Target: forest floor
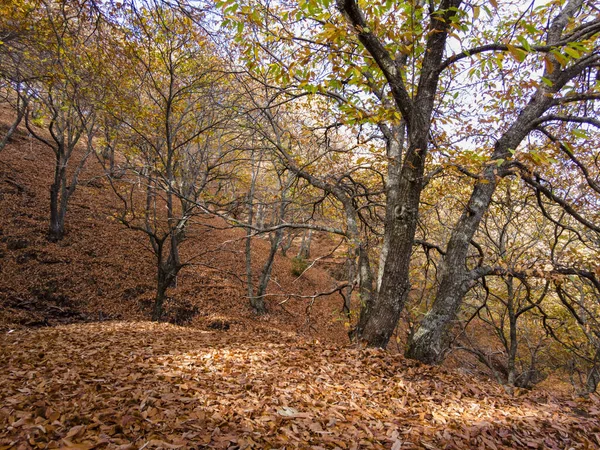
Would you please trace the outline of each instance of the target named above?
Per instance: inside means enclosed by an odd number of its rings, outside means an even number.
[[[327,256],[337,243],[317,234],[312,259],[324,257],[301,277],[294,276],[290,259],[277,255],[268,301],[269,315],[258,317],[251,312],[244,288],[244,230],[228,228],[221,220],[205,218],[196,224],[183,248],[183,255],[196,263],[180,273],[177,286],[170,290],[166,319],[172,323],[153,324],[148,321],[154,286],[154,261],[145,236],[123,227],[113,219],[118,204],[96,161],[91,159],[68,209],[66,238],[55,245],[46,240],[52,165],[52,153],[21,130],[0,155],[0,449],[55,448],[73,449],[212,448],[525,448],[600,448],[600,402],[597,395],[585,400],[539,389],[510,396],[498,385],[462,371],[423,366],[388,352],[356,349],[348,346],[346,320],[340,312],[342,300],[338,294],[310,299],[311,295],[331,289],[339,283],[331,276],[341,269],[338,258]],[[270,247],[267,240],[253,239],[253,270],[258,273]],[[0,108],[0,127],[6,127],[11,113]]]
[[[409,449],[522,448],[545,449],[600,448],[600,403],[592,400],[559,400],[542,393],[520,397],[507,396],[501,388],[452,371],[429,367],[378,350],[361,350],[318,343],[274,331],[208,331],[172,325],[143,322],[106,322],[68,325],[30,330],[19,330],[3,336],[0,347],[0,449],[52,448],[77,449],[108,448],[134,449],[151,448],[338,448],[342,449],[375,448]]]

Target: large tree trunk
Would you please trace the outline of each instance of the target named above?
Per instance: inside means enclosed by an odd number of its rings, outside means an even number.
[[[470,243],[484,213],[488,209],[491,199],[496,187],[496,179],[494,175],[487,183],[478,183],[475,188],[470,201],[453,232],[448,245],[441,269],[441,279],[433,305],[422,321],[417,330],[410,338],[406,356],[430,364],[437,364],[444,358],[448,343],[447,333],[455,318],[456,314],[464,296],[473,285],[473,279],[466,266],[466,260]]]
[[[379,290],[359,339],[368,346],[385,348],[394,331],[410,291],[409,268],[417,224],[420,198],[424,183],[425,160],[428,150],[430,126],[440,73],[440,64],[444,55],[449,25],[462,0],[443,0],[436,10],[430,9],[429,31],[415,96],[410,95],[405,84],[402,60],[392,58],[378,36],[371,31],[370,25],[356,0],[336,0],[337,7],[352,26],[360,42],[374,59],[386,79],[397,110],[407,124],[407,153],[398,176],[398,195],[397,204],[393,205],[393,220],[386,224],[386,232],[389,236],[387,250]],[[395,184],[396,179],[390,181]]]
[[[546,70],[544,76],[552,82],[551,86],[541,85],[518,116],[497,141],[489,163],[484,167],[481,177],[474,188],[467,206],[453,230],[441,268],[441,279],[433,305],[410,340],[406,356],[431,364],[439,364],[447,353],[448,333],[455,318],[465,295],[472,286],[477,274],[468,272],[466,261],[469,246],[483,216],[487,211],[500,177],[507,174],[506,168],[511,157],[511,150],[517,149],[521,142],[536,126],[536,121],[553,105],[554,97],[570,79],[576,76],[584,67],[571,67],[558,71],[559,64],[555,61],[556,68],[552,71]],[[563,28],[568,23],[568,17],[574,15],[582,0],[572,0],[564,8],[554,21],[549,34],[549,45],[559,39]]]
[[[417,223],[420,197],[424,170],[425,151],[421,150],[427,148],[426,132],[420,139],[413,139],[400,175],[398,203],[394,209],[393,223],[387,224],[391,229],[389,236],[389,252],[386,259],[377,298],[373,303],[359,338],[368,346],[385,348],[396,327],[402,310],[406,302],[410,288],[409,277],[409,268]]]
[[[48,231],[48,240],[52,242],[56,242],[62,239],[64,235],[64,221],[61,221],[59,209],[59,197],[60,187],[56,182],[51,185],[50,192],[50,223]]]
[[[359,267],[361,307],[358,322],[353,330],[349,334],[352,341],[362,336],[367,322],[371,316],[375,303],[375,297],[380,288],[383,277],[385,264],[389,254],[390,242],[392,235],[396,212],[399,205],[399,187],[402,153],[405,137],[405,123],[388,127],[384,125],[380,127],[386,140],[386,155],[388,159],[388,169],[386,185],[386,214],[384,228],[384,235],[380,255],[375,288],[373,284],[372,273],[367,250],[361,246],[359,250]]]
[[[283,236],[284,228],[281,228],[276,231],[272,241],[269,255],[263,267],[256,295],[251,298],[251,305],[256,313],[260,315],[268,313],[264,299],[270,279],[274,261],[278,248]]]
[[[182,267],[179,255],[179,246],[184,238],[183,227],[172,230],[169,239],[169,253],[165,260],[165,256],[163,244],[159,243],[156,251],[157,261],[157,287],[152,316],[152,321],[160,321],[164,312],[164,302],[166,298],[166,293],[169,287],[171,287]]]
[[[406,124],[403,121],[401,124],[388,127],[384,125],[380,126],[386,140],[386,154],[388,161],[386,187],[386,211],[384,227],[384,235],[380,253],[377,280],[377,291],[380,288],[386,261],[389,253],[390,241],[395,219],[395,213],[396,209],[399,205],[399,187],[400,175],[402,164],[402,153],[404,145]]]
[[[54,148],[55,156],[55,163],[54,180],[50,190],[50,222],[48,234],[48,240],[55,242],[59,241],[64,237],[65,229],[65,224],[69,201],[76,189],[80,175],[88,158],[93,151],[93,125],[88,133],[88,140],[86,153],[82,157],[78,164],[74,169],[70,179],[68,179],[67,167],[71,159],[77,140],[72,142],[70,146],[60,143]]]

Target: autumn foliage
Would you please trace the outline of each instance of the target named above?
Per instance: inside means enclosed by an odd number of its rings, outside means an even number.
[[[600,17],[597,6],[582,0],[465,2],[461,0],[404,1],[310,0],[277,2],[258,0],[178,1],[17,0],[0,5],[0,361],[0,448],[591,448],[600,446],[597,391],[600,384],[600,120]]]

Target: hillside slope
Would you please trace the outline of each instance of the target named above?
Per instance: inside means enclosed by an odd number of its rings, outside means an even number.
[[[73,449],[208,448],[391,448],[395,450],[415,448],[600,448],[600,405],[597,395],[587,400],[553,397],[539,389],[515,398],[507,395],[500,386],[440,368],[426,367],[389,353],[343,347],[348,342],[338,294],[315,299],[288,297],[289,292],[308,297],[336,286],[321,261],[299,278],[292,275],[290,259],[277,256],[266,316],[258,317],[249,309],[244,287],[244,231],[227,227],[220,219],[205,218],[190,231],[183,253],[197,263],[181,272],[177,287],[171,289],[168,319],[187,326],[147,323],[154,284],[154,263],[146,238],[111,219],[117,205],[97,163],[92,159],[70,204],[66,239],[56,244],[46,241],[52,154],[21,130],[0,156],[0,426],[0,449],[56,448]],[[255,238],[253,245],[256,273],[268,251],[268,242]],[[327,255],[333,244],[318,236],[315,255]],[[8,117],[7,111],[0,112],[0,122]]]
[[[24,326],[41,326],[72,322],[114,319],[123,320],[143,320],[149,317],[155,284],[154,258],[145,235],[127,229],[112,218],[118,205],[113,191],[102,175],[100,164],[91,157],[69,206],[66,238],[55,245],[45,239],[49,214],[49,188],[54,169],[51,150],[29,137],[22,128],[0,155],[0,328],[9,329]],[[339,295],[317,298],[307,316],[310,299],[287,298],[286,292],[306,296],[329,290],[337,284],[318,264],[298,279],[292,275],[290,260],[279,255],[275,261],[268,305],[271,314],[257,318],[249,308],[243,283],[245,272],[243,230],[230,228],[220,219],[206,218],[189,231],[190,238],[182,245],[183,254],[196,264],[183,269],[178,278],[177,287],[169,290],[168,319],[177,323],[184,323],[203,328],[214,326],[235,328],[274,327],[282,331],[299,332],[338,342],[347,340],[340,313],[342,301]],[[258,274],[268,253],[268,242],[257,237],[253,243],[254,273]],[[10,117],[10,111],[0,110],[0,126],[6,130]]]

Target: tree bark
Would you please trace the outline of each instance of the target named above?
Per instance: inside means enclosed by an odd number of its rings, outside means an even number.
[[[275,235],[272,241],[269,255],[263,267],[256,295],[251,298],[251,305],[257,314],[262,315],[268,312],[264,299],[270,279],[274,261],[278,248],[283,236],[284,228],[280,228],[275,233]]]
[[[358,322],[354,329],[349,332],[349,336],[352,341],[363,334],[364,328],[374,306],[375,291],[374,291],[372,271],[370,265],[367,249],[362,246],[359,249],[358,265],[359,279],[360,277],[359,288],[361,305]]]
[[[249,226],[246,230],[245,257],[246,267],[247,289],[248,296],[251,307],[258,313],[260,313],[255,306],[254,287],[252,265],[252,251],[251,247],[252,235],[252,231],[251,227],[254,223],[254,198],[257,178],[259,169],[254,167],[255,163],[255,156],[253,151],[252,153],[252,176],[250,189],[247,195],[247,202],[248,214],[247,223]]]
[[[384,236],[380,253],[377,281],[377,290],[380,289],[382,279],[385,265],[389,252],[390,242],[395,216],[396,209],[399,205],[399,187],[400,173],[402,165],[402,154],[405,138],[405,129],[406,125],[403,121],[401,124],[388,127],[384,125],[380,126],[383,132],[386,142],[386,154],[388,161],[386,187],[386,212],[384,226]]]
[[[13,122],[0,142],[0,152],[4,149],[7,144],[18,127],[24,117],[27,110],[27,103],[25,100],[21,100],[21,94],[17,94],[19,95],[17,103],[17,116],[14,122]]]
[[[434,105],[449,26],[457,8],[461,5],[461,0],[442,0],[437,10],[430,10],[430,24],[419,79],[414,99],[409,93],[405,85],[401,64],[392,57],[377,35],[372,32],[361,9],[355,0],[337,0],[337,7],[352,26],[360,42],[374,59],[385,78],[396,106],[406,124],[407,130],[407,149],[405,159],[398,174],[398,199],[386,228],[389,244],[378,293],[364,322],[364,327],[358,339],[370,347],[386,347],[396,327],[410,290],[409,269],[418,218],[420,198],[424,183],[424,172],[429,140],[429,133]]]
[[[587,377],[586,384],[586,393],[589,394],[595,393],[600,383],[600,347],[596,353],[594,361],[593,366],[589,372]]]
[[[309,229],[304,231],[302,238],[301,244],[297,255],[299,258],[308,259],[310,256],[310,251],[313,229]]]
[[[157,277],[157,287],[154,304],[152,314],[152,321],[159,322],[163,316],[164,310],[164,302],[166,298],[166,292],[170,284],[168,273],[164,269],[161,262],[159,262],[158,272]]]
[[[425,316],[415,333],[410,337],[406,356],[430,364],[438,364],[444,357],[448,342],[447,332],[453,322],[457,311],[464,296],[473,285],[474,281],[466,266],[466,259],[470,243],[484,213],[488,207],[496,186],[495,176],[493,181],[486,183],[479,183],[472,194],[470,202],[460,219],[451,236],[441,268],[441,279],[434,302],[430,311]]]
[[[511,150],[517,149],[521,142],[535,127],[535,123],[553,104],[555,94],[562,89],[568,81],[579,74],[585,68],[575,65],[563,70],[558,70],[560,64],[555,60],[555,68],[551,72],[547,69],[543,75],[552,82],[551,86],[543,85],[539,87],[523,110],[496,143],[490,162],[484,169],[480,180],[475,186],[465,209],[453,230],[441,268],[441,278],[431,310],[426,314],[417,330],[410,338],[406,356],[430,364],[439,364],[444,358],[448,349],[449,338],[448,334],[457,314],[464,297],[473,284],[475,274],[468,271],[466,264],[466,260],[470,243],[484,215],[487,211],[501,175],[511,156]],[[571,0],[557,16],[550,28],[549,37],[549,45],[558,40],[568,21],[568,16],[574,15],[581,4],[581,0]]]
[[[60,220],[59,209],[59,187],[56,183],[52,183],[50,190],[50,223],[48,231],[48,240],[52,242],[56,242],[62,239],[64,235],[64,222]]]
[[[64,150],[59,147],[56,152],[55,168],[54,181],[50,188],[50,221],[48,233],[48,240],[52,242],[59,242],[64,236],[64,226],[67,207],[66,170],[63,160]]]
[[[408,150],[407,157],[402,169],[399,186],[399,201],[395,209],[389,237],[389,253],[386,259],[377,298],[370,309],[359,339],[369,346],[385,348],[396,327],[402,310],[406,302],[410,288],[409,277],[409,269],[413,244],[417,225],[419,204],[421,192],[425,161],[425,154],[420,150],[427,147],[426,133],[424,138],[415,139]]]
[[[283,227],[276,230],[271,243],[270,252],[262,270],[256,297],[252,298],[252,306],[257,314],[266,314],[267,310],[264,299],[270,278],[275,257],[278,249],[282,241],[284,233]],[[288,190],[293,181],[294,176],[290,176],[285,185],[281,185],[282,191],[279,206],[279,211],[275,211],[275,218],[274,223],[283,224],[287,204],[287,198]]]

